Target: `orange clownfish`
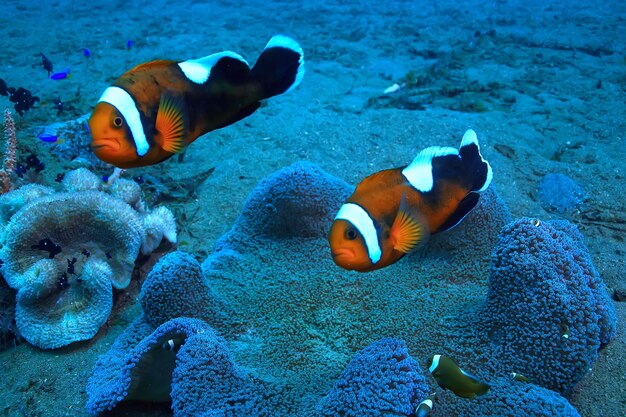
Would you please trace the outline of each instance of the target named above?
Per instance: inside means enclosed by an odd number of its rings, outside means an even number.
[[[158,163],[184,150],[186,146],[205,133],[230,125],[252,114],[260,105],[261,100],[292,90],[300,83],[304,75],[303,51],[296,41],[283,35],[278,35],[271,38],[252,69],[243,57],[234,52],[226,51],[210,55],[206,57],[182,62],[159,60],[142,64],[123,74],[102,94],[89,120],[92,137],[91,147],[99,159],[121,168],[141,167]]]
[[[480,192],[488,188],[493,176],[489,163],[482,158],[476,134],[473,130],[468,130],[464,135],[459,149],[434,146],[422,150],[408,166],[380,171],[364,179],[337,213],[329,234],[329,241],[334,262],[342,268],[364,272],[375,270],[392,264],[425,243],[431,234],[450,229],[461,221],[478,202]]]

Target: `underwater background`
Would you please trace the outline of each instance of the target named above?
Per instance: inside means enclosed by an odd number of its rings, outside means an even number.
[[[438,392],[431,416],[626,416],[625,233],[626,3],[618,1],[324,1],[108,2],[89,5],[72,1],[34,2],[5,0],[0,6],[0,111],[6,108],[3,153],[15,131],[15,165],[2,164],[0,210],[2,276],[0,287],[0,416],[258,416],[410,416],[429,393]],[[275,33],[289,35],[303,47],[306,72],[298,88],[268,100],[250,117],[198,139],[180,156],[149,167],[128,169],[115,181],[104,182],[114,169],[92,155],[86,122],[103,90],[125,71],[156,58],[182,61],[226,50],[238,52],[252,64]],[[382,270],[369,273],[348,272],[334,265],[326,236],[337,210],[361,180],[372,173],[409,164],[420,150],[432,145],[457,147],[466,129],[475,129],[483,156],[492,165],[493,180],[476,207],[459,226],[433,237],[425,247]],[[427,359],[437,353],[455,358],[462,368],[492,386],[488,394],[469,400],[440,389],[428,370]],[[524,374],[530,382],[513,380],[511,372]]]

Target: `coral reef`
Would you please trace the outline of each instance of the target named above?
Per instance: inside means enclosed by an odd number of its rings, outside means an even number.
[[[41,135],[49,135],[57,138],[56,142],[42,142],[42,145],[47,147],[52,153],[62,160],[72,161],[77,163],[82,162],[88,164],[88,166],[100,169],[106,169],[111,167],[96,157],[90,146],[91,140],[91,136],[88,125],[89,113],[76,119],[65,122],[60,122],[41,127]]]
[[[87,411],[93,415],[112,409],[122,401],[139,400],[154,402],[165,402],[171,399],[174,416],[202,415],[216,413],[224,417],[234,417],[245,415],[270,417],[274,415],[272,411],[277,405],[280,386],[263,381],[249,374],[235,364],[232,358],[226,341],[204,322],[198,319],[178,318],[166,322],[155,328],[148,323],[142,314],[116,341],[110,350],[99,358],[87,386]]]
[[[586,193],[578,184],[566,175],[565,174],[547,174],[541,181],[538,188],[537,196],[542,206],[548,211],[554,211],[562,213],[572,210],[580,206],[586,198]]]
[[[189,339],[181,348],[177,356],[177,365],[173,372],[173,379],[171,395],[173,415],[182,417],[187,416],[205,415],[227,417],[250,416],[271,417],[276,415],[274,411],[280,404],[280,391],[282,387],[256,378],[235,364],[225,340],[213,332],[204,332]]]
[[[316,165],[305,161],[300,161],[280,170],[263,181],[250,193],[241,214],[232,229],[220,241],[216,246],[218,250],[227,242],[231,243],[243,236],[247,241],[265,238],[312,237],[325,237],[328,232],[328,225],[343,201],[348,197],[353,188],[343,181],[327,174]]]
[[[490,379],[491,388],[487,394],[470,401],[466,399],[459,397],[448,391],[438,393],[430,417],[464,416],[469,417],[494,416],[525,417],[529,416],[538,417],[581,417],[575,409],[566,399],[554,392],[531,383],[518,382],[509,377],[499,377]]]
[[[2,272],[8,284],[17,291],[16,319],[18,328],[28,342],[43,348],[55,348],[92,337],[109,316],[112,304],[112,288],[122,289],[128,286],[140,249],[146,246],[147,236],[151,236],[150,251],[155,247],[156,235],[175,240],[175,228],[171,213],[158,219],[151,215],[152,229],[160,230],[157,224],[161,221],[160,229],[174,230],[170,234],[146,233],[145,218],[152,213],[134,210],[119,193],[108,193],[94,174],[82,168],[69,173],[64,177],[61,192],[35,185],[27,186],[3,195],[0,199],[0,209],[3,221],[9,220],[3,230],[0,257],[3,261]]]
[[[428,394],[428,387],[417,362],[410,356],[404,341],[390,338],[383,338],[357,353],[343,372],[328,395],[321,402],[317,411],[322,416],[365,416],[377,417],[388,413],[395,415],[410,415],[416,407]]]
[[[507,414],[507,406],[530,410],[533,404],[522,397],[536,398],[537,415],[576,416],[575,412],[560,395],[538,386],[569,387],[580,378],[579,369],[591,367],[598,347],[613,336],[615,322],[603,288],[583,245],[570,224],[535,226],[528,218],[508,225],[501,236],[496,234],[510,219],[509,211],[492,189],[460,226],[432,240],[431,246],[379,271],[363,274],[337,269],[331,258],[325,234],[335,213],[352,188],[310,163],[297,163],[268,177],[252,192],[234,226],[216,244],[216,250],[202,263],[203,277],[199,276],[195,259],[179,253],[157,265],[141,294],[145,313],[154,317],[152,326],[144,320],[126,331],[134,334],[122,336],[129,348],[150,334],[158,323],[184,313],[204,321],[225,339],[196,335],[179,349],[190,356],[172,372],[192,376],[179,386],[171,382],[174,413],[224,416],[237,414],[284,416],[319,414],[333,415],[375,415],[381,409],[410,413],[428,391],[415,362],[442,353],[460,360],[466,370],[495,387],[468,415]],[[469,406],[452,397],[441,408],[445,415],[463,415]],[[513,371],[527,375],[534,384],[513,385],[501,379]],[[400,370],[401,379],[387,380],[384,374],[391,369]],[[187,299],[201,308],[188,308],[170,297]],[[559,317],[569,315],[573,318],[562,327]],[[164,314],[154,313],[152,303],[162,306]],[[538,268],[547,275],[547,283],[540,282]],[[521,281],[526,272],[538,282]],[[377,395],[356,394],[360,387]],[[190,277],[189,288],[173,288],[186,284],[185,275]],[[527,321],[517,334],[517,320]],[[525,299],[512,298],[511,292],[519,292]],[[488,254],[493,252],[491,274]],[[556,349],[568,342],[571,349]],[[492,406],[499,410],[495,414],[487,409]],[[215,364],[210,358],[224,358]],[[553,343],[556,334],[561,345]]]
[[[594,267],[581,235],[575,226],[565,221],[541,222],[535,219],[522,218],[506,226],[502,231],[499,243],[493,253],[488,295],[485,310],[489,312],[490,341],[495,348],[494,355],[499,358],[503,366],[525,375],[538,385],[567,394],[590,368],[597,357],[598,349],[614,337],[616,332],[616,313],[605,286]]]
[[[203,275],[200,264],[190,255],[180,251],[176,251],[163,256],[153,268],[144,281],[139,298],[146,320],[152,326],[156,327],[176,317],[190,317],[197,314],[211,304],[211,290]]]
[[[139,317],[116,341],[109,352],[98,359],[87,385],[87,411],[93,415],[112,409],[120,402],[126,400],[141,400],[157,402],[169,401],[172,382],[172,374],[180,347],[189,338],[199,333],[213,333],[212,329],[200,320],[181,318],[167,322],[155,329]]]

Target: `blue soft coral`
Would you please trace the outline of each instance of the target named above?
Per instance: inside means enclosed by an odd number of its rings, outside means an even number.
[[[208,306],[212,304],[211,291],[204,277],[200,264],[189,254],[179,251],[175,251],[161,258],[148,275],[141,288],[140,300],[147,322],[156,327],[176,317],[189,317],[196,316]]]
[[[485,308],[491,341],[495,347],[495,357],[509,369],[524,374],[540,385],[566,393],[578,382],[596,360],[598,349],[616,334],[616,314],[603,282],[594,267],[577,229],[568,222],[541,222],[535,219],[524,218],[507,225],[502,231],[499,243],[493,252],[488,298]]]
[[[428,387],[417,362],[409,354],[405,342],[401,340],[390,338],[384,338],[373,343],[355,355],[329,393],[319,405],[318,412],[323,416],[332,416],[377,417],[384,414],[397,415],[410,415],[414,410],[416,405],[428,395]]]
[[[146,399],[163,401],[167,398],[148,398],[152,391],[159,391],[168,395],[171,382],[172,374],[171,364],[164,364],[161,356],[154,354],[160,350],[167,350],[167,341],[173,338],[184,340],[198,333],[213,333],[212,329],[201,320],[185,318],[179,318],[163,324],[155,330],[144,321],[142,317],[132,324],[121,337],[117,339],[109,352],[99,358],[87,385],[87,410],[91,415],[96,415],[104,411],[113,409],[119,402],[129,399]]]

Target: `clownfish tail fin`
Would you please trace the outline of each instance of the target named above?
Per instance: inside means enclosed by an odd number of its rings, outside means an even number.
[[[299,44],[293,39],[283,35],[275,35],[270,40],[256,62],[250,73],[251,79],[257,82],[261,87],[262,95],[261,99],[267,98],[290,91],[296,87],[301,81],[305,73],[304,66],[304,56],[303,51]]]
[[[465,178],[471,181],[469,191],[481,192],[487,189],[490,184],[493,177],[493,173],[489,163],[482,158],[475,130],[469,129],[464,134],[459,150],[459,155],[462,161],[463,169],[466,173]]]

